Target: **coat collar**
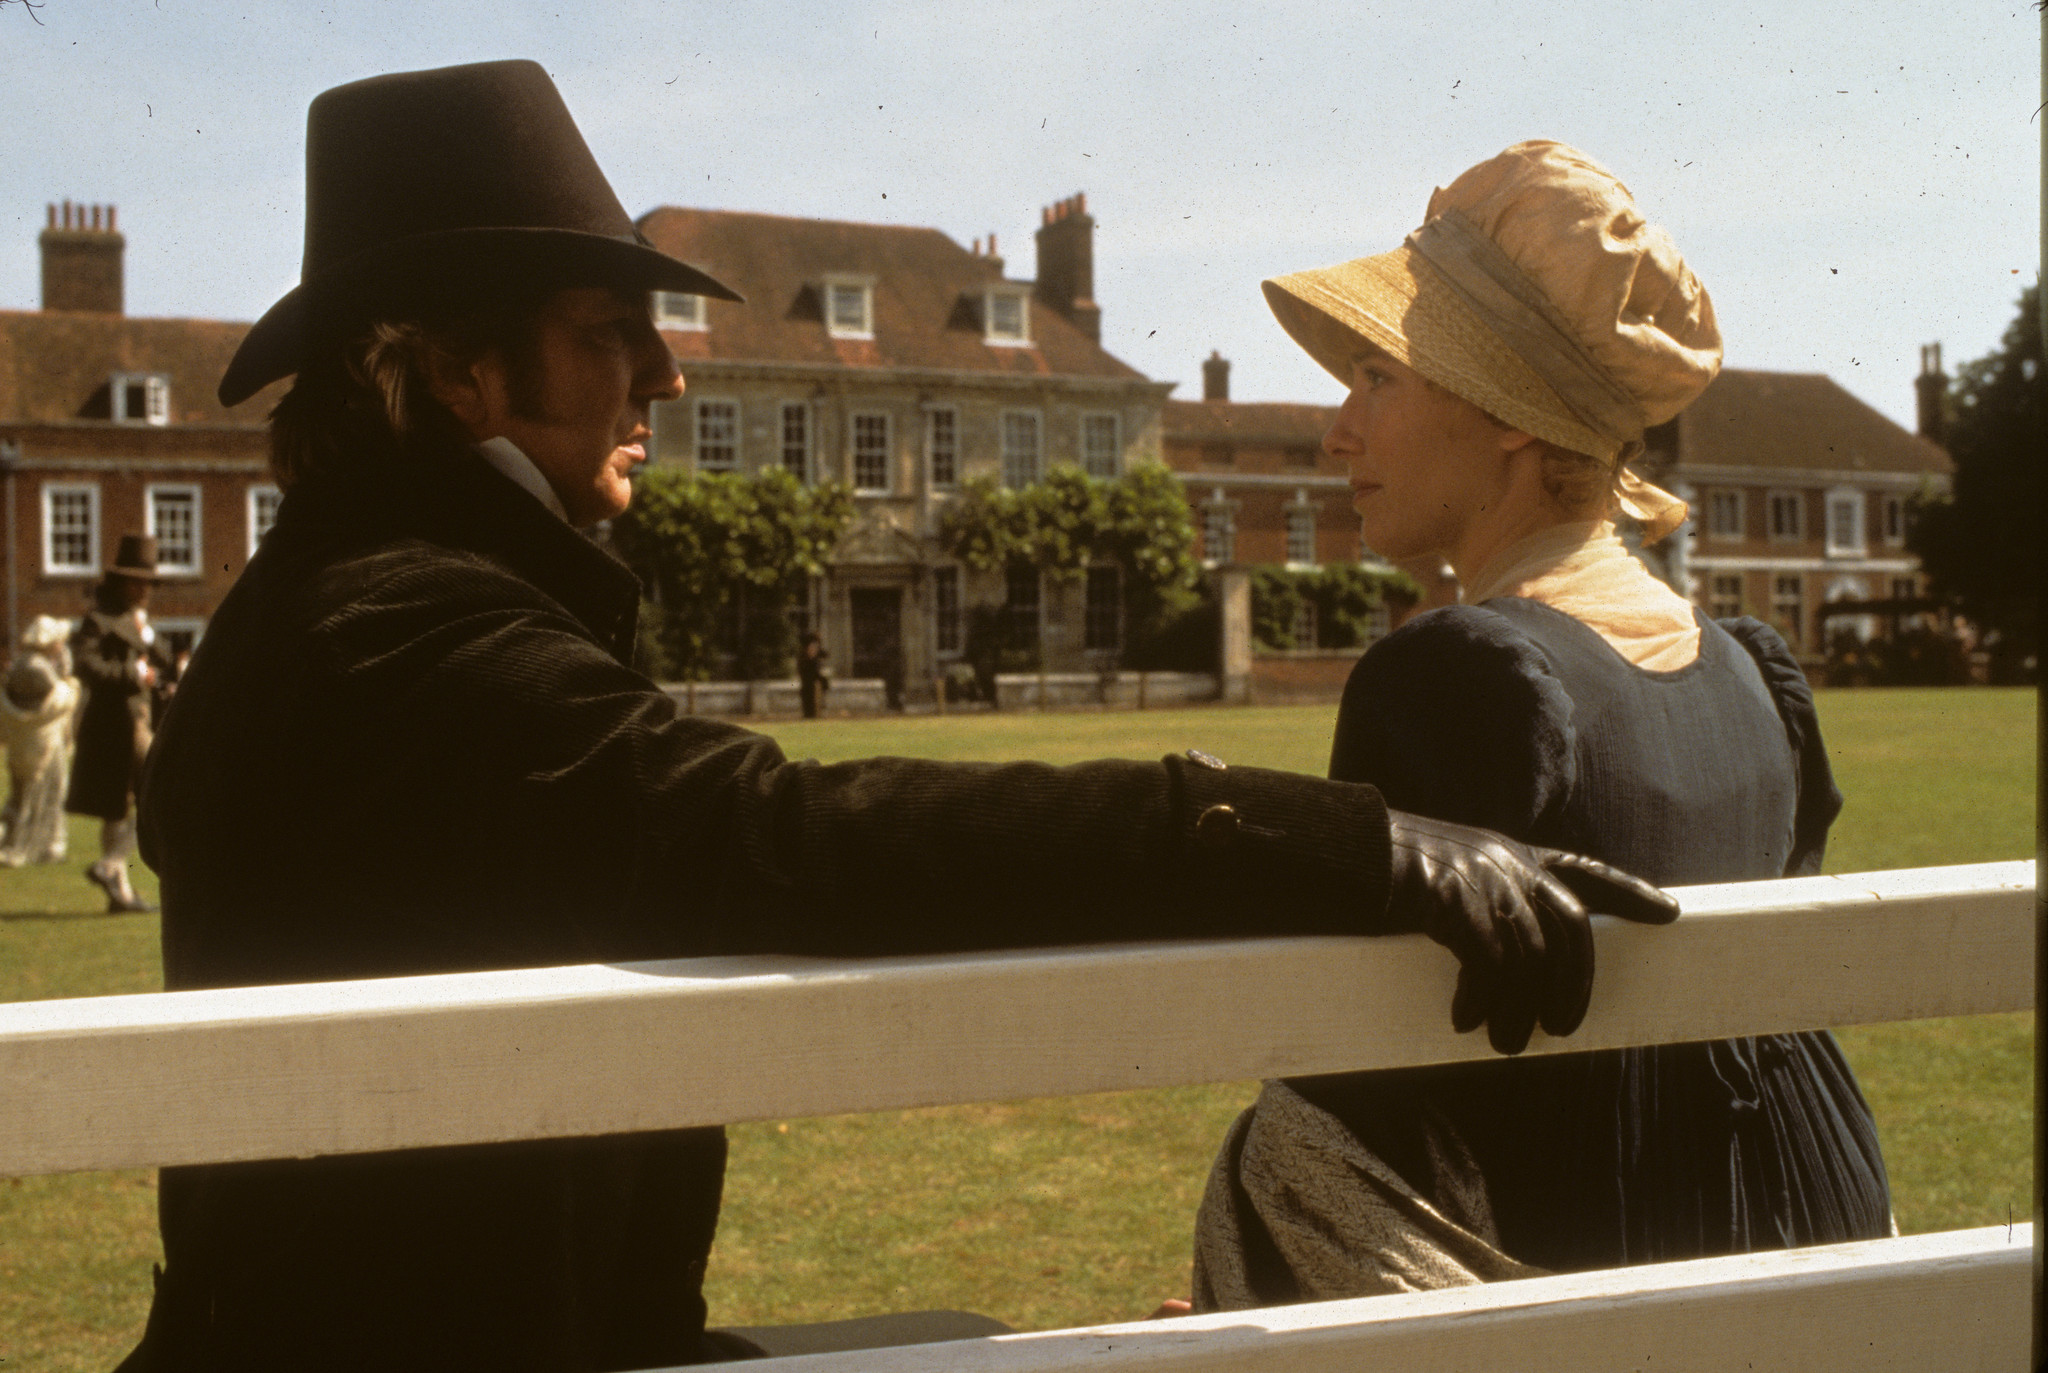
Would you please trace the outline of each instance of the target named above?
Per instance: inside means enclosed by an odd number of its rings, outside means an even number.
[[[280,524],[292,516],[294,503],[318,520],[317,511],[337,505],[351,509],[347,524],[367,524],[381,537],[415,537],[490,559],[557,600],[621,661],[631,661],[641,588],[637,577],[618,559],[552,513],[535,498],[467,448],[444,444],[417,444],[405,453],[368,461],[345,478],[308,480],[280,509]]]

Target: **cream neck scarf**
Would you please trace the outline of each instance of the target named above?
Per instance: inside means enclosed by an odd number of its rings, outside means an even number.
[[[1624,546],[1609,520],[1556,525],[1515,543],[1497,555],[1477,575],[1465,600],[1473,604],[1508,595],[1538,601],[1589,626],[1632,665],[1652,671],[1671,671],[1690,665],[1699,655],[1700,630],[1690,603],[1657,578]]]

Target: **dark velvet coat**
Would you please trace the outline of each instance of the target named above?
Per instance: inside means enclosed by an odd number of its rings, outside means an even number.
[[[127,815],[138,762],[138,745],[146,749],[153,694],[135,678],[134,663],[148,659],[162,676],[170,672],[170,662],[156,645],[146,644],[131,614],[96,608],[83,616],[70,641],[75,671],[86,693],[79,717],[66,808],[69,812],[113,821]]]
[[[364,457],[357,475],[295,485],[261,549],[214,618],[161,727],[141,799],[143,853],[162,878],[165,981],[173,989],[752,952],[853,955],[1233,933],[1372,932],[1384,920],[1389,866],[1386,813],[1374,788],[1200,762],[971,765],[889,758],[830,766],[786,760],[772,740],[723,723],[678,716],[670,699],[627,666],[639,590],[627,570],[463,449]],[[719,1207],[725,1140],[715,1129],[163,1170],[159,1199],[166,1260],[138,1369],[626,1369],[708,1358],[700,1291]],[[1223,802],[1243,818],[1233,843],[1198,842],[1195,818]]]

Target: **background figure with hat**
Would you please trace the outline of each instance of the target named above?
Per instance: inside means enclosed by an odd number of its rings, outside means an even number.
[[[82,690],[72,674],[67,645],[69,622],[38,614],[24,631],[0,692],[0,742],[6,750],[10,789],[4,811],[0,813],[0,867],[62,861],[68,848],[65,810],[74,714]]]
[[[271,420],[272,468],[285,494],[274,526],[211,622],[159,731],[141,794],[142,847],[162,881],[164,980],[173,989],[755,952],[869,954],[1224,933],[1427,930],[1558,1029],[1571,1029],[1591,990],[1587,902],[1646,920],[1669,920],[1676,907],[1653,889],[1601,865],[1387,812],[1371,787],[1227,766],[1203,753],[1160,761],[990,767],[887,758],[826,766],[785,759],[772,740],[677,708],[629,663],[640,591],[634,576],[582,531],[625,510],[655,401],[679,396],[683,383],[650,315],[652,289],[733,299],[714,278],[641,244],[544,71],[526,61],[374,77],[318,96],[308,116],[308,208],[303,281],[251,330],[221,383],[226,404],[295,373]],[[131,1369],[625,1369],[705,1362],[754,1347],[706,1328],[702,1288],[722,1193],[725,1136],[699,1129],[162,1170],[159,1197],[166,1261]],[[881,1332],[880,1344],[987,1332],[987,1320],[954,1317]]]
[[[71,655],[84,691],[66,809],[101,820],[101,858],[85,870],[86,878],[106,891],[110,912],[138,912],[156,909],[135,892],[127,867],[137,845],[134,800],[142,765],[151,745],[153,719],[159,694],[170,688],[174,664],[149,622],[147,604],[158,579],[155,539],[130,533],[121,537],[116,558],[95,590],[93,604],[71,636]]]
[[[1289,334],[1350,391],[1324,446],[1346,462],[1364,540],[1390,559],[1438,555],[1457,570],[1467,603],[1425,613],[1370,648],[1349,680],[1336,727],[1330,775],[1377,785],[1396,806],[1594,855],[1673,885],[1817,873],[1828,828],[1840,807],[1808,687],[1782,639],[1755,619],[1709,621],[1630,553],[1619,526],[1653,544],[1683,523],[1685,504],[1630,470],[1649,427],[1672,420],[1717,374],[1722,346],[1713,307],[1668,234],[1646,222],[1624,184],[1580,151],[1533,140],[1473,167],[1430,198],[1425,221],[1396,251],[1264,282],[1268,304]],[[1194,1306],[1229,1309],[1882,1236],[1890,1230],[1887,1178],[1873,1119],[1831,1034],[1820,1032],[1271,1082],[1226,1138],[1197,1219]]]

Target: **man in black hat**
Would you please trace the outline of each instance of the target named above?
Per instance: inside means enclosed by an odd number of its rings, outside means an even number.
[[[632,574],[577,531],[625,509],[653,403],[683,386],[647,310],[651,289],[734,299],[717,281],[640,243],[541,68],[513,61],[377,78],[324,93],[308,116],[309,208],[303,282],[253,328],[220,387],[227,404],[296,373],[272,419],[273,465],[286,494],[275,527],[213,620],[161,729],[143,792],[143,851],[162,878],[166,985],[188,988],[749,952],[853,955],[1235,933],[1429,931],[1465,963],[1453,1020],[1517,1051],[1537,1024],[1566,1034],[1584,1013],[1593,961],[1582,897],[1600,909],[1660,921],[1676,908],[1643,884],[1583,860],[1389,812],[1370,788],[1225,765],[1197,750],[1158,763],[946,765],[901,758],[831,766],[785,760],[771,739],[678,712],[627,665],[639,592]],[[163,1170],[159,1197],[166,1261],[136,1369],[628,1369],[711,1360],[736,1348],[706,1334],[701,1288],[719,1203],[725,1143],[715,1128]]]
[[[109,913],[146,912],[156,908],[136,893],[127,867],[137,840],[133,804],[138,775],[151,743],[152,707],[158,690],[168,682],[173,666],[148,620],[147,605],[158,578],[155,538],[130,533],[121,538],[115,559],[94,591],[93,607],[83,616],[70,642],[75,671],[87,694],[78,723],[66,811],[101,820],[101,858],[85,869],[85,877],[106,892]]]

